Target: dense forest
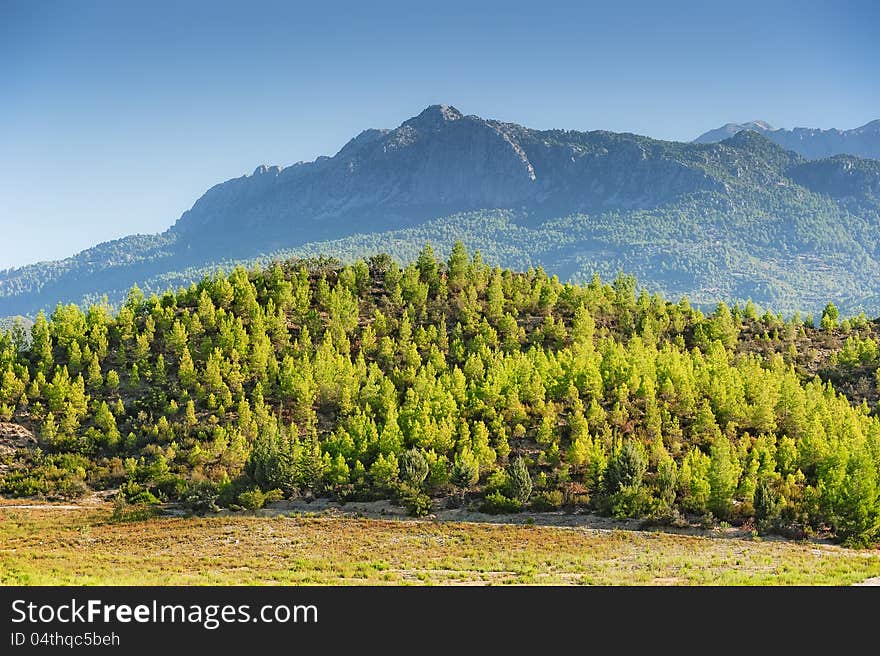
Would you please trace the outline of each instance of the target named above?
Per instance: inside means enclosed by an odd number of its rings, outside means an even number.
[[[458,242],[444,262],[427,246],[405,267],[383,254],[346,265],[329,259],[288,260],[253,270],[237,267],[228,276],[218,273],[180,290],[147,297],[135,286],[121,307],[60,305],[47,317],[42,312],[28,330],[16,325],[0,336],[0,421],[26,426],[38,437],[38,446],[9,453],[0,464],[0,493],[21,496],[74,497],[109,488],[133,505],[175,501],[202,513],[224,506],[255,509],[274,499],[320,495],[342,500],[390,498],[423,516],[436,504],[467,504],[487,512],[578,509],[669,524],[727,522],[797,537],[826,532],[850,544],[870,544],[880,538],[880,419],[877,414],[878,324],[862,315],[844,319],[830,302],[820,317],[781,317],[742,303],[704,313],[684,298],[675,303],[639,288],[631,276],[566,285],[539,268],[520,273],[491,266]]]

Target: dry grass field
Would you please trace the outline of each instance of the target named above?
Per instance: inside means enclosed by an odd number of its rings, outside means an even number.
[[[0,583],[7,585],[74,584],[232,585],[271,584],[434,584],[765,585],[849,585],[880,575],[880,552],[851,550],[831,545],[778,540],[681,535],[660,532],[459,522],[411,521],[280,514],[273,516],[236,515],[201,517],[157,517],[141,521],[118,521],[109,503],[92,507],[0,506]]]

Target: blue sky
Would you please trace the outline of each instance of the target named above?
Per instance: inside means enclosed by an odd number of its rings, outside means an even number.
[[[463,112],[545,128],[626,131],[685,141],[726,122],[764,119],[779,127],[856,127],[880,116],[880,87],[878,83],[880,2],[551,2],[336,2],[119,2],[0,0],[0,268],[68,256],[93,244],[135,232],[166,230],[210,185],[251,172],[260,162],[287,164],[336,152],[348,139],[367,127],[393,127],[432,103],[451,103]]]

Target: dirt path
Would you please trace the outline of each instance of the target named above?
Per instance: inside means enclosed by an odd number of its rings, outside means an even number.
[[[0,504],[0,510],[9,509],[27,509],[50,510],[63,510],[67,511],[76,510],[80,510],[90,506],[82,505],[67,505],[45,504]]]
[[[21,498],[27,503],[18,503],[16,499],[12,498],[7,498],[0,496],[0,510],[7,509],[18,509],[57,510],[68,511],[99,508],[108,502],[116,492],[115,490],[106,490],[104,491],[94,492],[72,503],[57,503],[37,500],[31,497]]]
[[[257,513],[271,516],[295,514],[309,516],[337,516],[374,519],[387,519],[407,521],[460,522],[484,524],[532,525],[591,530],[596,532],[627,531],[660,531],[672,534],[744,539],[751,536],[750,532],[738,527],[716,528],[703,528],[695,524],[688,524],[680,526],[648,526],[641,520],[625,520],[610,518],[587,512],[570,512],[562,511],[513,513],[509,514],[489,514],[463,508],[437,508],[427,517],[417,518],[409,517],[404,509],[387,501],[349,502],[343,504],[325,499],[315,499],[311,501],[299,500],[289,500],[273,503]],[[767,536],[763,539],[771,540],[778,538]],[[819,544],[825,544],[825,540],[815,540]]]

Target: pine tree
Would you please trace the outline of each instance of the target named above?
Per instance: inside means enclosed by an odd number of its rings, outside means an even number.
[[[455,456],[450,477],[451,482],[462,491],[466,491],[476,484],[479,478],[479,463],[470,448],[466,447],[458,453]]]
[[[524,505],[531,496],[533,484],[527,467],[522,457],[518,457],[513,462],[509,469],[510,486],[512,497]]]
[[[733,504],[733,499],[739,479],[741,468],[734,450],[727,437],[722,436],[713,443],[710,450],[710,464],[708,474],[710,490],[708,502],[709,509],[718,517],[727,518],[730,514]]]
[[[423,483],[427,476],[429,471],[429,465],[423,453],[418,448],[411,448],[402,454],[399,460],[400,474],[401,479],[408,483],[415,486],[419,486]]]
[[[320,491],[323,480],[323,461],[322,454],[316,431],[311,430],[308,438],[304,445],[297,465],[298,475],[298,481],[303,488],[315,492]]]
[[[647,469],[647,458],[644,448],[640,443],[633,440],[626,440],[622,446],[615,450],[609,460],[605,475],[605,483],[609,492],[616,492],[625,487],[636,488],[640,486],[644,475]]]

